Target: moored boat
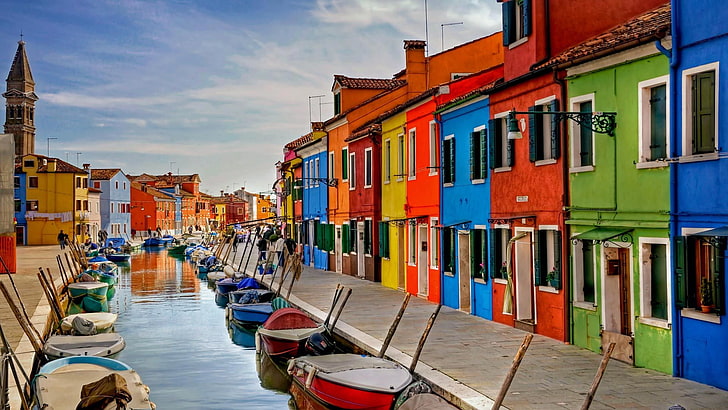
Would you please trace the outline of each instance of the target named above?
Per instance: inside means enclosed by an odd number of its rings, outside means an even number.
[[[66,333],[70,333],[73,328],[73,321],[76,317],[80,317],[93,323],[98,333],[104,333],[112,331],[115,323],[118,317],[117,313],[103,312],[96,312],[94,313],[85,313],[75,314],[67,316],[61,320],[60,327],[61,332]]]
[[[96,281],[97,282],[77,282],[68,284],[68,291],[71,299],[68,308],[68,313],[72,314],[88,312],[108,312],[108,305],[107,298],[108,284]]]
[[[103,333],[99,334],[86,336],[64,335],[55,335],[48,338],[43,347],[43,352],[48,358],[52,360],[65,357],[76,356],[88,356],[109,357],[117,354],[125,348],[125,342],[122,336],[117,333]]]
[[[131,257],[131,254],[127,253],[120,252],[116,252],[114,253],[109,253],[106,255],[107,259],[108,259],[113,262],[128,262]]]
[[[259,325],[265,322],[272,313],[273,311],[272,303],[241,304],[237,303],[232,303],[227,306],[227,316],[231,321],[235,321],[242,326]]]
[[[151,237],[144,240],[144,245],[142,246],[149,247],[156,247],[165,246],[166,242],[167,244],[168,242],[157,237]]]
[[[299,309],[289,307],[276,310],[271,315],[258,330],[258,335],[261,347],[269,356],[276,358],[291,358],[301,356],[307,353],[305,346],[307,341],[310,336],[316,333],[324,332],[326,329],[324,325],[320,325]]]

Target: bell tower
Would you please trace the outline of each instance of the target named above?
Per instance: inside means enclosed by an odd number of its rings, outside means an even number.
[[[2,94],[6,101],[6,120],[4,126],[4,132],[13,134],[15,142],[15,155],[21,156],[35,152],[35,137],[36,129],[34,123],[35,102],[39,99],[34,90],[35,85],[25,49],[25,42],[21,39],[18,43],[18,47],[8,76],[6,80],[7,86],[6,92]]]

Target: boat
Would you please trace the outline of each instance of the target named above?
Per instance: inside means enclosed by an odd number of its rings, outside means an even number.
[[[112,253],[107,253],[106,257],[111,261],[114,262],[128,262],[131,257],[131,254],[127,253],[119,252],[116,252]]]
[[[160,239],[163,243],[168,244],[172,243],[175,239],[174,236],[170,235],[163,235]]]
[[[395,362],[382,358],[345,353],[320,356],[303,356],[289,360],[288,372],[293,378],[293,382],[311,396],[328,406],[345,409],[390,410],[398,394],[412,382],[412,376],[409,370]]]
[[[88,312],[108,312],[108,305],[107,298],[108,284],[101,282],[96,281],[92,282],[76,282],[68,284],[68,289],[70,300],[68,307],[68,314],[74,314]]]
[[[276,310],[271,315],[258,330],[257,335],[260,342],[260,348],[270,356],[276,358],[292,358],[301,356],[307,354],[306,343],[309,337],[314,334],[326,331],[326,327],[317,323],[302,311],[298,309],[289,307]]]
[[[106,357],[116,355],[125,348],[125,342],[122,336],[117,333],[102,333],[100,334],[84,336],[68,335],[56,335],[50,336],[43,346],[43,353],[51,360],[65,357],[76,356],[93,356]]]
[[[131,399],[126,405],[129,409],[142,410],[147,409],[151,410],[157,408],[149,399],[149,388],[143,383],[139,374],[126,364],[117,360],[107,358],[90,356],[78,356],[58,359],[50,362],[42,366],[32,382],[33,409],[76,409],[83,394],[84,387],[108,377],[112,381],[119,381],[121,377],[127,386],[123,389],[128,392]],[[110,396],[108,392],[102,392],[96,397],[104,397],[112,402],[115,398],[113,390]],[[97,408],[105,408],[105,404],[99,404]],[[124,383],[112,383],[112,387]]]
[[[198,274],[205,274],[207,278],[207,280],[214,283],[227,277],[223,271],[198,271]]]
[[[228,321],[228,329],[230,338],[233,343],[239,346],[246,348],[253,348],[256,346],[255,341],[256,326],[248,326],[237,323],[233,321]]]
[[[242,326],[261,325],[266,321],[273,312],[273,308],[271,303],[242,304],[236,303],[232,303],[227,306],[227,316],[229,320],[233,321]]]
[[[151,237],[144,240],[144,245],[142,246],[149,247],[157,247],[164,246],[167,242],[158,237]]]
[[[184,256],[185,254],[185,250],[187,249],[188,245],[183,243],[183,244],[174,245],[168,248],[167,251],[169,255],[174,256]]]
[[[229,301],[228,294],[232,291],[237,290],[239,281],[235,281],[234,279],[226,277],[222,279],[215,282],[216,287],[215,292],[215,301],[218,306],[223,307],[227,305]]]
[[[73,322],[76,317],[80,317],[93,323],[95,328],[98,333],[102,333],[111,332],[118,317],[117,313],[103,312],[96,312],[94,313],[85,313],[75,314],[67,316],[61,320],[60,327],[61,332],[65,334],[72,332],[73,328]]]
[[[239,303],[243,304],[258,303],[270,302],[276,297],[276,293],[272,291],[263,289],[240,289],[229,293],[228,296],[229,303]]]

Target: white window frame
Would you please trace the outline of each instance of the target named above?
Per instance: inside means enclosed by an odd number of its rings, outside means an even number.
[[[658,86],[666,85],[666,155],[669,157],[671,151],[670,138],[670,99],[670,91],[669,75],[665,75],[647,80],[638,83],[638,155],[638,161],[636,165],[637,169],[646,168],[665,167],[669,165],[667,161],[657,161],[648,159],[650,155],[651,135],[652,128],[651,119],[651,109],[650,102],[652,89]]]
[[[452,144],[452,149],[455,149],[455,143],[454,138],[455,138],[454,134],[446,135],[443,139],[443,146],[445,141],[453,140]],[[443,182],[443,188],[444,187],[450,187],[454,186],[454,182]],[[454,175],[456,175],[456,167],[454,167],[453,172]],[[443,168],[443,176],[444,175],[448,175],[447,174]],[[445,166],[445,161],[443,157],[443,167]],[[443,147],[442,153],[443,151],[443,156],[445,151]],[[444,181],[444,176],[443,177],[443,181]],[[456,180],[455,178],[452,179]]]
[[[585,301],[584,299],[583,286],[583,272],[582,268],[583,264],[583,253],[581,249],[581,241],[576,241],[576,243],[572,245],[572,283],[574,284],[573,305],[576,307],[593,311],[596,311],[598,305],[597,278],[598,273],[596,267],[596,260],[601,252],[597,252],[597,245],[593,243],[593,257],[591,262],[593,267],[594,299],[594,303]]]
[[[373,155],[372,148],[366,148],[364,151],[364,188],[371,188],[373,181]]]
[[[536,161],[533,165],[539,166],[554,164],[558,161],[552,156],[551,135],[551,129],[553,121],[555,121],[554,115],[547,114],[539,116],[542,118],[536,120],[541,121],[542,130],[542,134],[540,137],[544,140],[543,149],[545,152],[541,153],[544,158]],[[543,107],[541,112],[550,112],[552,102],[556,100],[555,94],[535,101],[534,105]],[[536,116],[538,119],[539,115]]]
[[[408,223],[408,241],[407,262],[409,266],[416,266],[417,262],[417,236],[418,226],[415,224]]]
[[[688,69],[682,70],[682,144],[681,161],[688,161],[710,160],[718,158],[718,147],[720,147],[719,134],[719,119],[720,115],[719,104],[719,93],[720,87],[719,72],[719,62],[714,62]],[[715,111],[715,153],[692,154],[692,101],[691,76],[707,71],[715,71],[715,99],[714,103]]]
[[[577,162],[580,151],[580,127],[582,126],[574,121],[569,121],[570,159],[569,157],[570,165],[569,173],[574,173],[594,171],[596,162],[596,150],[595,137],[596,133],[592,132],[592,165],[582,166],[580,162],[580,158]],[[596,111],[595,93],[591,93],[570,98],[569,103],[570,111],[574,112],[579,110],[579,105],[586,102],[592,102],[592,112]]]
[[[433,120],[429,122],[429,171],[428,173],[430,176],[438,174],[438,158],[439,136],[437,130],[437,122]]]
[[[639,281],[640,291],[639,295],[640,299],[640,314],[639,319],[640,323],[662,328],[669,329],[672,323],[672,294],[673,290],[670,242],[668,238],[639,237],[639,258],[640,264]],[[667,320],[659,318],[652,317],[651,298],[651,276],[650,245],[665,245],[666,249],[666,273],[667,295]]]
[[[407,151],[407,172],[408,180],[412,180],[416,179],[416,128],[412,128],[408,130]]]
[[[314,179],[314,186],[317,187],[319,186],[320,170],[320,158],[316,157],[314,161]]]
[[[508,131],[508,124],[507,119],[510,111],[500,112],[501,113],[494,114],[493,119],[497,120],[502,122],[501,129],[501,136],[495,136],[492,138],[499,138],[502,140],[501,143],[502,148],[500,153],[501,157],[501,163],[503,164],[507,163],[507,153],[509,141],[507,137]],[[508,166],[502,166],[494,168],[493,172],[496,173],[502,172],[511,171],[512,167]],[[519,121],[519,128],[523,128],[521,123]],[[515,152],[512,154],[515,155]]]
[[[439,267],[440,256],[439,229],[437,226],[439,222],[439,219],[435,217],[431,217],[430,220],[429,232],[430,236],[429,249],[429,260],[431,269],[438,269]]]
[[[382,163],[383,168],[382,172],[383,184],[389,184],[391,180],[391,157],[392,153],[391,140],[389,138],[384,140],[384,157]]]
[[[349,167],[348,160],[347,158],[347,176],[345,179],[343,176],[343,169],[344,171],[343,162],[342,160],[342,182],[347,182],[349,179],[349,173],[350,169],[348,169]],[[343,153],[343,151],[346,151],[345,156],[348,156],[349,154],[348,146],[344,147],[342,147],[342,155]],[[343,154],[342,157],[343,158],[344,155]]]
[[[349,155],[349,189],[353,191],[356,187],[356,175],[354,171],[355,171],[355,163],[356,153],[354,152],[350,152]]]
[[[555,233],[559,232],[559,229],[557,225],[539,225],[537,230],[533,235],[538,235],[542,231],[546,231],[550,233],[547,236],[547,240],[545,244],[539,244],[540,252],[545,252],[547,261],[546,266],[541,266],[542,272],[549,273],[555,266],[555,252],[556,242]],[[539,286],[539,290],[544,290],[549,291],[554,288],[548,284]],[[540,257],[540,255],[535,255],[535,257]]]
[[[475,133],[479,133],[484,130],[485,130],[486,126],[485,125],[481,125],[474,128],[473,129],[470,135],[470,139],[469,143],[472,144],[473,134]],[[481,184],[485,182],[485,178],[476,178],[470,180],[472,184]],[[488,165],[486,160],[484,165],[483,165],[485,169],[481,170],[483,174],[487,174],[489,171]],[[487,146],[487,138],[481,142]],[[486,157],[488,154],[486,149],[486,151]],[[472,150],[472,147],[469,148]],[[480,136],[477,137],[480,138]],[[479,160],[479,158],[476,159]]]

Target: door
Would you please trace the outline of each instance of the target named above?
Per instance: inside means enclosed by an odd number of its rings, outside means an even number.
[[[397,227],[397,240],[398,242],[397,247],[398,257],[397,261],[398,287],[401,291],[402,290],[406,289],[406,265],[405,242],[405,228],[402,224]]]
[[[517,240],[515,244],[515,278],[514,283],[515,287],[516,309],[516,320],[529,323],[534,325],[534,303],[533,264],[531,232],[527,232],[524,236]]]
[[[634,362],[634,354],[632,332],[632,312],[630,280],[631,276],[630,261],[630,248],[602,247],[604,257],[602,275],[604,284],[603,295],[604,301],[603,320],[602,347],[605,351],[611,342],[616,343],[612,358],[631,364]]]
[[[357,275],[362,278],[365,277],[365,245],[364,241],[365,237],[365,226],[364,222],[357,222]]]
[[[340,225],[335,225],[335,238],[336,236],[335,245],[335,271],[338,273],[342,273],[343,260],[342,245],[342,229]]]
[[[460,310],[470,313],[471,303],[470,304],[471,296],[470,290],[471,278],[471,265],[469,232],[458,232],[458,273],[459,295],[459,306]]]
[[[16,245],[21,246],[25,245],[25,227],[23,226],[16,226]]]
[[[424,296],[428,296],[428,250],[427,229],[427,225],[420,225],[418,231],[419,252],[418,255],[418,294]]]
[[[309,258],[309,266],[315,266],[315,254],[314,250],[315,242],[315,220],[311,220],[307,222],[309,223],[308,236],[309,250],[308,254]]]

